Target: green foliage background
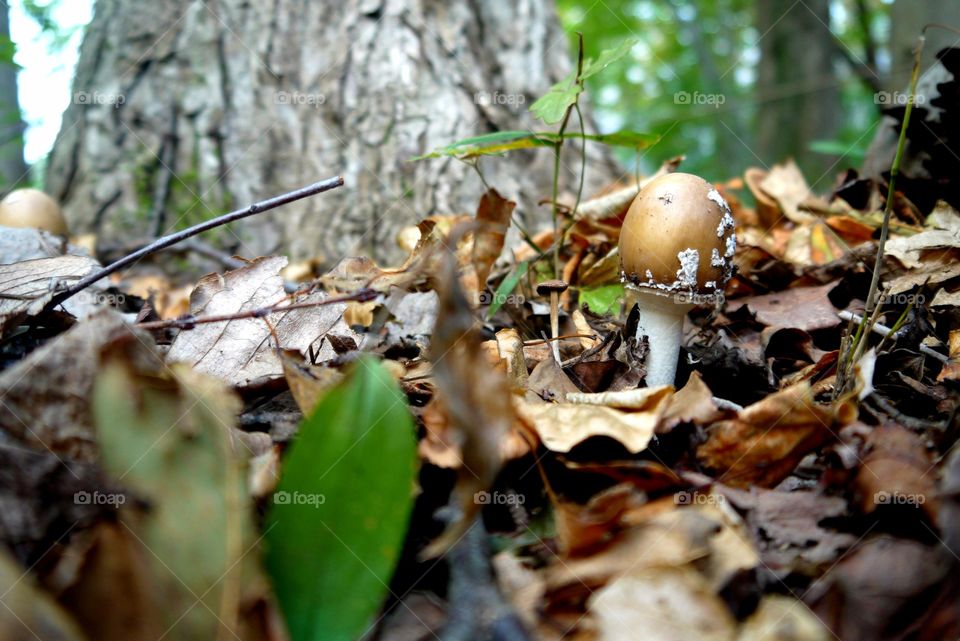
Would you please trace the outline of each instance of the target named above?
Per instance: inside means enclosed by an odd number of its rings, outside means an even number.
[[[746,167],[777,162],[783,159],[757,158],[752,151],[757,113],[769,101],[787,91],[813,91],[813,87],[785,88],[755,86],[760,35],[754,27],[755,0],[717,0],[705,3],[676,0],[556,0],[561,21],[569,36],[571,56],[576,54],[576,32],[583,32],[586,57],[594,57],[630,36],[640,39],[629,56],[587,81],[589,100],[601,132],[629,129],[662,135],[659,143],[640,152],[641,171],[652,171],[666,158],[686,154],[684,169],[719,180],[741,173]],[[843,127],[835,140],[809,142],[838,162],[837,167],[857,166],[872,136],[863,134],[880,118],[871,90],[845,65],[839,64],[834,77],[822,80],[840,90],[843,104]],[[864,57],[866,36],[856,17],[856,0],[838,0],[831,4],[831,31],[854,56]],[[889,26],[889,2],[867,1],[868,22],[874,41],[883,47]],[[675,93],[698,91],[703,94],[723,93],[726,101],[721,106],[676,104]],[[730,153],[722,153],[719,136],[733,136],[737,142]],[[631,167],[637,158],[621,150],[621,158]]]

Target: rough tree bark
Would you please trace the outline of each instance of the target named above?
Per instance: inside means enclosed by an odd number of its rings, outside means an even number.
[[[344,174],[347,187],[249,221],[214,240],[247,256],[279,251],[301,257],[321,255],[329,265],[345,255],[360,253],[391,261],[397,259],[396,231],[428,215],[472,211],[484,185],[469,167],[450,159],[409,162],[411,157],[463,137],[490,131],[532,128],[526,107],[571,67],[568,43],[558,24],[552,2],[525,0],[505,2],[414,0],[272,0],[264,3],[245,0],[98,0],[80,55],[71,103],[49,162],[47,184],[52,194],[63,201],[73,229],[97,232],[103,238],[143,238],[330,175]],[[520,203],[518,210],[531,221],[542,221],[549,211],[536,201],[549,195],[552,159],[543,149],[482,162],[486,181]],[[595,151],[587,188],[616,177],[610,157]],[[574,186],[579,154],[571,149],[564,163],[563,184]],[[485,91],[491,100],[474,100]]]

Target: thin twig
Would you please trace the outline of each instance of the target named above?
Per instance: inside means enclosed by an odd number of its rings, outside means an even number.
[[[169,328],[190,329],[199,324],[221,322],[254,318],[263,318],[275,313],[281,313],[294,310],[350,302],[366,302],[374,299],[380,294],[375,289],[363,288],[351,294],[314,301],[288,304],[279,303],[259,308],[229,314],[198,317],[194,315],[185,315],[177,318],[164,320],[143,322],[136,324],[137,328],[149,330],[165,329]]]
[[[198,224],[181,231],[162,237],[142,248],[129,254],[94,273],[82,279],[72,286],[53,297],[43,310],[49,311],[69,298],[103,278],[149,255],[203,232],[225,224],[267,211],[298,200],[342,186],[344,182],[342,177],[338,176],[326,180],[320,181],[299,189],[252,204],[246,208],[237,210]]]
[[[549,338],[534,339],[523,341],[523,346],[534,346],[553,342],[563,340],[577,338],[585,338],[599,340],[599,336],[592,334],[585,334],[576,333],[572,334],[560,335],[554,338]]]
[[[948,363],[951,358],[921,343],[918,349],[924,354],[930,356],[944,363]],[[874,323],[871,328],[873,332],[881,336],[886,337],[896,330],[879,323]],[[862,323],[864,319],[859,315],[845,310],[838,313],[839,317],[845,320]]]

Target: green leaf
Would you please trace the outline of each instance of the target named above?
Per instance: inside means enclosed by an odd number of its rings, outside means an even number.
[[[297,437],[283,461],[282,476],[267,516],[267,566],[293,641],[352,640],[359,638],[382,604],[402,546],[412,506],[416,470],[415,429],[406,404],[406,398],[386,369],[370,358],[359,359],[349,377],[325,395],[311,415],[302,424]]]
[[[654,143],[659,139],[657,135],[626,130],[607,134],[590,134],[584,135],[578,132],[566,132],[561,136],[552,132],[508,131],[493,133],[464,139],[438,149],[428,154],[412,158],[413,161],[430,158],[447,157],[455,157],[459,159],[466,159],[480,156],[500,154],[511,150],[532,148],[552,145],[561,139],[584,138],[588,140],[614,146],[628,147],[637,149],[646,147]]]
[[[596,60],[588,60],[584,62],[583,68],[580,77],[581,81],[585,80],[602,71],[614,62],[620,59],[626,55],[639,40],[635,38],[628,38],[615,48],[609,49],[602,51]]]
[[[561,121],[569,108],[576,103],[579,95],[583,90],[583,84],[576,81],[576,69],[571,74],[551,87],[546,94],[532,104],[528,110],[536,117],[548,124],[556,124]]]
[[[502,131],[463,139],[424,155],[412,158],[413,161],[430,158],[445,157],[453,157],[464,159],[480,156],[497,154],[512,150],[530,148],[549,145],[557,138],[554,134],[543,134],[527,131]],[[553,139],[548,138],[553,135]]]
[[[600,315],[610,315],[618,312],[624,293],[624,286],[619,283],[616,283],[589,288],[584,288],[579,291],[579,301],[581,305],[585,305],[594,313]]]
[[[231,446],[229,429],[242,405],[223,382],[176,363],[171,366],[172,377],[140,372],[126,359],[113,359],[104,367],[94,383],[92,407],[102,463],[107,473],[130,493],[86,497],[87,503],[98,500],[119,506],[120,532],[131,533],[146,565],[129,571],[146,572],[159,599],[157,616],[171,639],[212,639],[224,630],[218,617],[236,587],[251,577],[251,564],[258,556],[252,548],[253,526],[249,519],[249,501],[241,462]],[[110,611],[109,616],[121,616],[125,604]],[[134,496],[150,507],[141,511],[133,500]]]
[[[562,138],[584,138],[588,140],[612,146],[628,147],[637,149],[644,148],[659,141],[659,136],[655,134],[650,134],[627,130],[620,131],[608,134],[588,134],[584,135],[579,132],[565,132]]]
[[[509,274],[504,279],[498,287],[495,293],[487,312],[487,319],[492,318],[501,307],[526,274],[529,266],[528,262],[525,261],[518,264],[516,268]]]

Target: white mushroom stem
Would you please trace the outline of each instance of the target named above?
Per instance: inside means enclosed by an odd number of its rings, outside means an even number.
[[[627,300],[639,307],[639,320],[637,330],[637,339],[647,336],[649,349],[646,362],[646,383],[648,387],[674,385],[685,314],[694,306],[675,295],[633,287],[628,287],[629,296]]]

